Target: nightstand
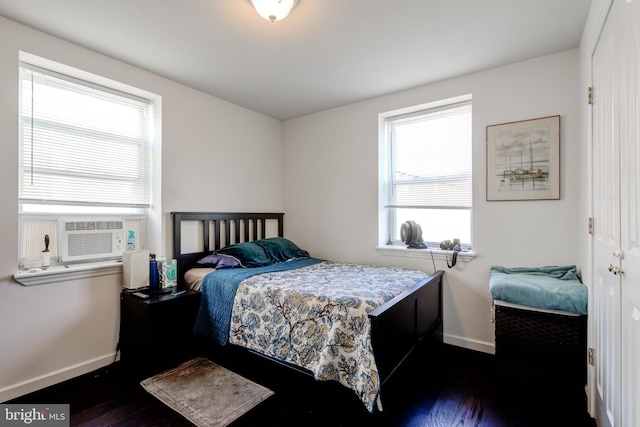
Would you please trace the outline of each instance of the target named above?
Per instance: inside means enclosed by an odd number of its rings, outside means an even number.
[[[200,292],[189,290],[176,291],[164,294],[149,294],[145,291],[134,291],[124,290],[121,294],[120,356],[121,364],[131,376],[148,376],[176,366],[196,355],[196,348],[193,337],[193,328],[200,304],[201,296]],[[141,293],[149,296],[145,298],[141,297]]]

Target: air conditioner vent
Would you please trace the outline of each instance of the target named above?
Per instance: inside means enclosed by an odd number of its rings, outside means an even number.
[[[96,259],[113,258],[122,256],[124,245],[124,223],[122,219],[109,218],[107,219],[60,220],[60,228],[61,234],[60,245],[61,261],[65,262],[74,261],[83,261]]]
[[[118,220],[116,221],[74,221],[64,222],[65,231],[76,231],[99,230],[123,230],[123,220]]]

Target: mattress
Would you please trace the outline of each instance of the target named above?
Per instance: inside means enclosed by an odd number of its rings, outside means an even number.
[[[215,268],[206,267],[202,268],[192,268],[187,271],[184,276],[184,281],[186,288],[194,290],[199,291],[203,280],[207,274],[215,271]]]

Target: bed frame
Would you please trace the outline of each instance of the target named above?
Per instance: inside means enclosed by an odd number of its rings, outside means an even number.
[[[372,343],[382,384],[384,384],[421,341],[428,337],[440,344],[442,343],[442,291],[443,271],[437,271],[425,280],[369,313],[372,330]],[[172,212],[173,226],[173,255],[177,262],[179,286],[183,286],[183,273],[195,265],[198,260],[215,250],[230,244],[261,239],[274,236],[268,235],[268,225],[274,225],[270,229],[276,229],[277,236],[283,237],[283,213]],[[196,222],[202,249],[195,252],[183,253],[182,245],[185,234],[183,228],[185,222]]]

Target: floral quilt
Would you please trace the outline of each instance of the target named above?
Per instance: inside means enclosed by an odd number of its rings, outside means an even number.
[[[427,274],[423,272],[390,267],[358,265],[324,261],[320,263],[298,269],[260,274],[244,280],[239,285],[233,306],[229,337],[230,342],[310,370],[318,380],[336,380],[355,392],[371,412],[379,397],[380,381],[371,343],[371,332],[368,313],[426,278]]]

